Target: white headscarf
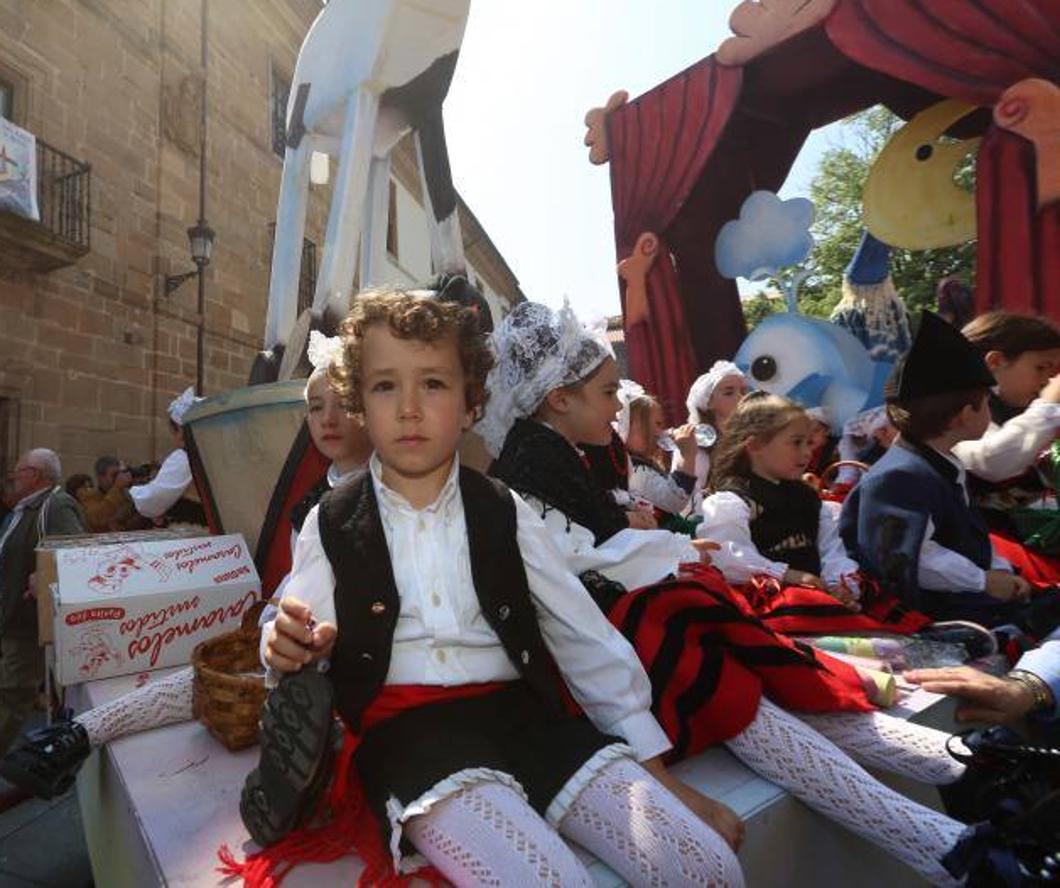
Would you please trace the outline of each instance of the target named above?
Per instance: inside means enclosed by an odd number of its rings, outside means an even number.
[[[606,323],[591,327],[583,326],[567,303],[557,312],[540,303],[524,302],[518,304],[490,336],[496,362],[486,381],[489,397],[483,417],[475,427],[493,457],[499,455],[508,432],[518,419],[529,417],[536,411],[550,391],[585,379],[608,357],[613,357],[613,350],[606,336]]]
[[[326,373],[329,366],[333,363],[340,361],[342,357],[343,345],[341,337],[327,337],[317,330],[310,332],[309,340],[307,348],[307,356],[313,370],[306,381],[305,396],[308,400],[309,385],[317,378]]]
[[[635,380],[621,379],[619,385],[617,395],[622,405],[615,421],[614,428],[624,443],[628,441],[631,418],[631,405],[634,400],[645,395],[645,390]]]
[[[744,377],[743,373],[734,363],[724,360],[717,360],[708,371],[697,378],[690,389],[686,403],[689,414],[689,423],[699,423],[704,421],[703,414],[708,408],[710,399],[717,385],[725,378],[732,376]]]
[[[168,405],[167,411],[170,418],[177,426],[182,426],[184,417],[187,412],[194,404],[203,399],[195,396],[193,386],[189,386],[176,398]]]

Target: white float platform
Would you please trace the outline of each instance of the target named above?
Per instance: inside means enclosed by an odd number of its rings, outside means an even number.
[[[253,847],[237,813],[244,776],[257,764],[258,747],[231,754],[197,722],[186,722],[117,740],[92,754],[78,776],[78,797],[96,885],[106,888],[155,885],[208,886],[228,884],[217,871],[217,847],[226,842],[238,858]],[[733,808],[746,822],[746,839],[739,855],[749,886],[845,886],[856,883],[861,888],[898,888],[925,884],[912,870],[798,802],[786,792],[757,775],[723,749],[713,749],[673,768],[680,778]],[[360,866],[353,856],[331,864],[298,866],[284,881],[284,887],[354,884]],[[138,685],[135,675],[89,683],[68,690],[68,701],[77,712],[116,698]],[[952,705],[920,690],[893,712],[945,730],[951,727]],[[933,788],[887,776],[887,784],[936,808],[938,795]],[[584,854],[597,885],[609,887],[625,884],[607,867]],[[149,674],[153,681],[175,670],[163,670]]]

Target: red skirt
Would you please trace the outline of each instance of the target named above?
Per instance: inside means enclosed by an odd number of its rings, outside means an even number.
[[[859,612],[850,610],[826,592],[816,588],[783,586],[768,577],[740,586],[739,590],[746,598],[753,612],[770,628],[779,633],[797,635],[886,633],[891,634],[912,634],[933,621],[929,616],[907,608],[896,598],[880,589],[878,585],[862,579],[862,593]]]
[[[669,760],[684,758],[741,733],[753,719],[763,693],[784,708],[802,712],[874,711],[857,671],[846,663],[776,633],[757,618],[741,595],[732,590],[713,567],[686,567],[680,578],[629,592],[613,606],[607,616],[634,646],[652,682],[653,712],[673,744]]]

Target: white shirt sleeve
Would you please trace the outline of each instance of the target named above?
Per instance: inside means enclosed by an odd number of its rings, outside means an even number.
[[[736,494],[728,492],[713,493],[703,501],[702,508],[704,519],[697,529],[697,537],[708,539],[720,544],[720,549],[711,553],[712,562],[722,573],[728,582],[736,584],[744,583],[759,575],[767,575],[780,581],[788,568],[787,564],[770,560],[761,554],[754,545],[749,528],[750,520],[750,509],[746,502]]]
[[[162,464],[156,477],[147,484],[131,486],[128,491],[138,512],[148,518],[157,518],[162,516],[175,504],[179,501],[193,480],[187,453],[182,449],[178,449],[169,454]]]
[[[626,528],[597,546],[593,535],[588,529],[569,521],[563,513],[555,509],[547,509],[543,518],[544,524],[571,573],[578,575],[587,570],[595,570],[631,590],[658,582],[677,572],[679,564],[699,562],[699,555],[687,536],[664,530],[643,530]],[[530,509],[540,517],[542,510],[536,500],[528,497]]]
[[[855,560],[850,558],[840,537],[838,527],[839,504],[825,501],[821,503],[817,540],[817,544],[822,567],[822,578],[827,586],[831,589],[838,587],[846,576],[855,574],[861,569]]]
[[[992,425],[982,437],[976,440],[960,442],[953,448],[953,452],[970,472],[987,481],[997,482],[1018,476],[1033,464],[1038,455],[1052,440],[1060,426],[1060,404],[1037,399],[1021,414],[1012,418],[1002,426]]]
[[[295,546],[292,568],[283,593],[284,597],[293,597],[306,604],[317,622],[329,622],[336,625],[336,614],[334,600],[335,576],[320,539],[318,521],[318,507],[314,507],[307,515]],[[274,623],[270,621],[263,625],[260,651],[263,664],[266,644]]]
[[[518,541],[543,637],[573,695],[596,726],[603,732],[624,737],[642,761],[667,751],[671,744],[651,712],[651,687],[649,679],[629,642],[609,623],[575,575],[568,569],[551,533],[537,513],[513,492],[517,510]]]
[[[985,591],[985,572],[973,562],[961,554],[940,545],[932,539],[935,529],[933,523],[929,517],[926,527],[918,562],[918,583],[920,587],[934,591],[961,592]]]
[[[692,494],[680,486],[671,474],[667,474],[648,466],[633,464],[629,476],[629,492],[646,500],[654,506],[670,514],[680,514],[687,508]]]

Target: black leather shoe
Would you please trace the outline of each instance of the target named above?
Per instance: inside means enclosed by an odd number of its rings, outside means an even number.
[[[243,822],[254,841],[263,847],[274,843],[313,816],[326,788],[334,759],[336,734],[333,716],[333,688],[330,680],[312,667],[283,677],[267,699],[262,712],[260,739],[261,754],[258,767],[248,775],[241,794],[240,811]]]
[[[51,799],[66,792],[74,782],[78,770],[91,751],[87,734],[83,726],[75,721],[66,721],[28,732],[20,745],[0,759],[0,776],[14,785],[44,799]]]

